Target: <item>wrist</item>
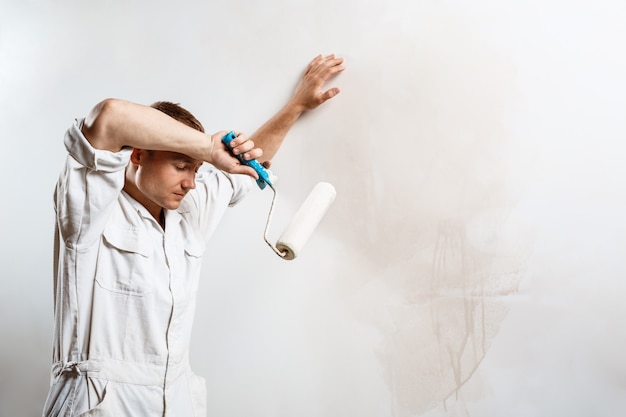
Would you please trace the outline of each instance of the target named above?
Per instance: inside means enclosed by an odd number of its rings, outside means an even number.
[[[207,135],[208,137],[208,144],[205,151],[204,152],[205,156],[204,161],[213,164],[214,158],[215,143],[214,143],[216,135]]]
[[[305,112],[309,108],[305,104],[299,101],[295,98],[290,99],[287,103],[283,109],[284,112],[296,119],[300,117],[301,114]]]

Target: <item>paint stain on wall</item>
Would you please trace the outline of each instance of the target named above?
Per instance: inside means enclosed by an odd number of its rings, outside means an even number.
[[[438,16],[437,25],[424,25],[422,33],[379,40],[393,46],[383,62],[351,60],[353,77],[359,79],[358,65],[368,68],[367,75],[353,86],[355,91],[367,91],[367,97],[346,94],[341,100],[352,100],[350,120],[361,124],[329,126],[329,137],[354,138],[333,143],[336,166],[350,167],[349,172],[334,172],[338,194],[331,226],[345,246],[337,262],[337,288],[355,318],[378,329],[383,336],[378,352],[382,372],[394,399],[393,415],[400,417],[418,416],[438,407],[467,413],[463,403],[487,394],[476,389],[464,390],[488,352],[509,307],[511,295],[517,293],[531,246],[532,232],[516,221],[513,214],[521,191],[513,160],[519,157],[507,123],[511,103],[515,102],[515,72],[507,57],[468,29],[467,23],[452,16]]]

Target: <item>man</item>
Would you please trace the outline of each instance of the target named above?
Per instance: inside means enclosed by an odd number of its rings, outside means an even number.
[[[51,386],[43,417],[60,416],[164,416],[181,417],[206,415],[206,390],[204,380],[190,372],[188,353],[197,287],[205,244],[227,207],[236,204],[254,186],[255,170],[240,163],[220,141],[225,131],[209,136],[191,113],[173,103],[159,102],[150,107],[108,98],[97,105],[85,119],[78,120],[67,131],[64,142],[69,154],[55,191],[56,230],[55,249],[55,324]],[[261,158],[267,165],[280,146],[286,134],[303,112],[315,108],[338,93],[338,88],[322,90],[326,80],[344,70],[342,58],[320,55],[311,61],[290,100],[250,138],[240,133],[232,142],[234,154],[243,154],[245,159]],[[197,172],[204,161],[210,164],[206,171]]]

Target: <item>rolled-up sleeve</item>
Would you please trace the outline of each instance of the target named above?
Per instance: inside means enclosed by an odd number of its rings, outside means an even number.
[[[85,119],[77,119],[67,131],[65,135],[64,144],[70,156],[83,166],[94,171],[113,172],[125,169],[129,161],[132,148],[127,148],[123,149],[119,152],[113,152],[94,148],[85,137],[81,129]]]
[[[113,152],[94,148],[85,137],[81,130],[84,119],[77,119],[66,132],[64,142],[68,155],[65,166],[59,177],[54,195],[56,215],[61,236],[66,246],[82,247],[92,244],[100,235],[110,211],[111,204],[116,201],[124,185],[125,169],[130,159],[131,149],[124,149],[118,152]]]

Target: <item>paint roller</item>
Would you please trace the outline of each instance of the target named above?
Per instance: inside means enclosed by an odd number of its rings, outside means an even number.
[[[264,239],[277,255],[284,259],[289,260],[296,258],[334,200],[336,195],[335,188],[330,183],[322,182],[316,184],[296,213],[289,224],[280,236],[276,244],[272,244],[268,237],[270,225],[278,194],[274,186],[276,179],[272,172],[264,167],[256,160],[245,160],[242,155],[236,155],[240,162],[253,168],[258,174],[257,184],[262,191],[267,186],[273,190],[273,196],[264,233]],[[222,142],[232,151],[230,143],[236,136],[232,131],[223,136]]]

